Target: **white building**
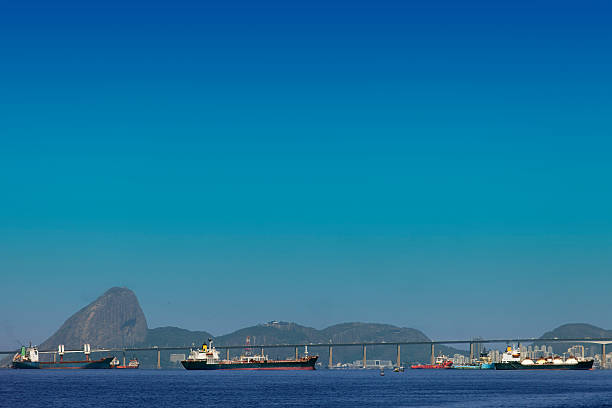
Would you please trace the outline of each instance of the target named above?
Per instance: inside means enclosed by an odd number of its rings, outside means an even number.
[[[366,360],[366,369],[376,369],[387,368],[391,369],[395,366],[391,360]],[[357,368],[363,368],[363,360],[356,360],[352,363],[352,367]]]
[[[583,359],[584,359],[585,355],[585,350],[584,346],[580,345],[574,345],[568,349],[568,355],[572,355],[578,358]]]
[[[170,354],[170,358],[169,360],[171,363],[178,364],[182,361],[186,359],[186,358],[185,354]]]
[[[454,365],[463,365],[468,363],[469,358],[461,354],[454,354],[452,359],[451,359]]]

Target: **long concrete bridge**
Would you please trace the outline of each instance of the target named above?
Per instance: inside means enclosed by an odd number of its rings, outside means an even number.
[[[433,365],[435,358],[435,345],[470,344],[470,359],[474,358],[475,344],[485,344],[504,343],[508,344],[533,343],[589,343],[602,345],[602,356],[606,355],[606,345],[612,343],[612,337],[600,338],[578,338],[511,338],[456,340],[412,341],[401,342],[393,341],[346,343],[306,343],[284,344],[238,345],[215,345],[216,349],[225,350],[229,360],[229,350],[246,348],[261,349],[262,355],[265,349],[284,348],[294,348],[296,359],[300,348],[308,347],[313,348],[320,348],[327,347],[329,351],[329,357],[328,368],[333,366],[333,349],[339,347],[361,347],[363,354],[363,366],[366,367],[367,346],[395,346],[397,350],[397,358],[396,363],[399,368],[401,364],[401,345],[429,345],[431,352],[431,361]],[[120,352],[157,351],[157,367],[161,369],[161,351],[179,351],[193,349],[195,345],[159,347],[113,347],[92,349],[90,353],[99,352]],[[20,350],[0,350],[0,355],[18,353]],[[39,350],[39,354],[55,354],[58,350]],[[84,350],[65,350],[64,353],[82,353]],[[602,359],[603,368],[605,368],[605,359]]]

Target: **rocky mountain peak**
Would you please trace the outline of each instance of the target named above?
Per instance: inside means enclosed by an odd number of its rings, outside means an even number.
[[[116,347],[121,346],[128,347],[142,342],[146,337],[148,328],[145,316],[134,293],[129,288],[113,287],[89,304],[67,319],[57,332],[40,345],[41,349],[54,349],[59,344],[64,344],[67,348],[76,349],[81,348],[83,344],[88,343],[95,347]]]

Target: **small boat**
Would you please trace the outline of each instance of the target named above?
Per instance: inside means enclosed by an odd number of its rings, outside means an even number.
[[[116,357],[110,362],[111,368],[122,369],[138,369],[139,367],[139,362],[137,358],[133,358],[129,360],[128,364],[125,364],[125,358],[124,360],[124,364],[122,365],[121,366],[119,361]]]

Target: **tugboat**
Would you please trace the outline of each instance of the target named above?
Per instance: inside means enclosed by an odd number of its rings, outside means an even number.
[[[128,364],[126,366],[125,361],[125,356],[124,359],[124,364],[122,365],[121,366],[119,360],[115,357],[114,357],[110,364],[111,368],[122,369],[138,369],[139,367],[139,361],[135,358],[130,359]]]
[[[265,355],[242,355],[238,358],[233,360],[224,360],[220,358],[220,354],[214,346],[212,339],[208,339],[208,345],[204,343],[200,349],[194,349],[190,350],[189,358],[180,362],[186,370],[314,370],[318,356],[309,356],[306,346],[305,356],[301,358],[282,360],[271,360]]]
[[[63,359],[64,351],[64,345],[59,345],[58,349],[58,353],[60,357],[60,361],[45,362],[39,361],[39,349],[35,346],[21,347],[20,353],[15,354],[12,363],[12,368],[17,369],[107,369],[111,368],[110,363],[114,357],[107,357],[97,360],[90,360],[89,355],[91,351],[89,344],[85,344],[83,352],[86,356],[86,360],[74,361],[66,361]]]
[[[558,356],[542,357],[538,359],[534,362],[531,358],[522,359],[519,350],[508,347],[502,356],[502,362],[498,363],[495,363],[495,370],[502,370],[542,369],[563,370],[591,370],[593,366],[594,360],[588,359],[580,360],[573,356],[571,356],[565,360]]]
[[[421,364],[411,365],[411,369],[450,369],[453,364],[451,360],[446,356],[444,355],[439,355],[435,360],[435,364]]]

